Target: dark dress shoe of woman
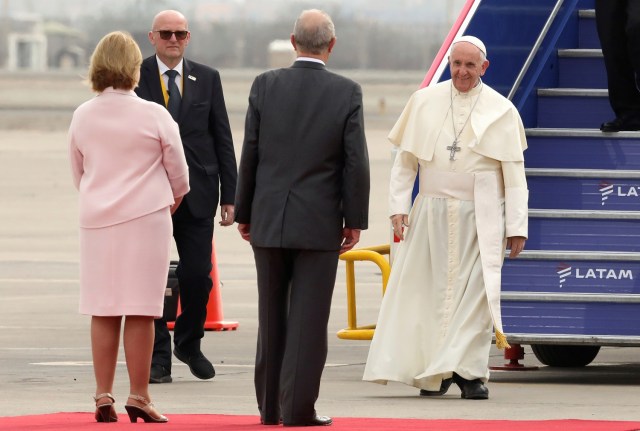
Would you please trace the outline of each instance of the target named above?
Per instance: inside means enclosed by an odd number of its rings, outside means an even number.
[[[144,397],[139,395],[131,394],[129,396],[129,400],[134,400],[143,404],[143,407],[128,403],[124,406],[129,416],[131,423],[136,423],[138,418],[141,418],[144,422],[159,423],[164,423],[168,422],[168,418],[158,412],[152,403]]]
[[[115,402],[114,397],[109,393],[102,393],[95,396],[94,397],[96,404],[95,418],[97,422],[117,422],[118,418],[113,405]],[[103,399],[107,399],[111,401],[109,401],[100,403],[98,402]]]
[[[437,391],[433,391],[422,389],[420,391],[420,396],[440,396],[446,394],[453,381],[453,378],[447,378],[449,379],[444,379],[442,380],[440,389]]]
[[[332,418],[327,416],[320,416],[315,413],[313,418],[307,422],[301,423],[285,423],[282,425],[286,427],[291,426],[328,426],[332,424]]]
[[[466,399],[483,400],[489,398],[489,391],[480,379],[469,380],[465,379],[458,375],[459,374],[454,373],[453,378],[455,382],[461,390],[461,398]]]

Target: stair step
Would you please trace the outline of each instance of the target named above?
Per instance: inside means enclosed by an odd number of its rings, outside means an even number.
[[[501,297],[502,301],[524,301],[545,302],[549,301],[560,302],[586,302],[609,303],[636,303],[640,304],[640,294],[604,294],[582,293],[559,293],[537,292],[502,292]],[[593,275],[600,274],[600,271],[593,271]],[[587,274],[578,272],[578,275],[582,275]],[[612,276],[620,274],[613,272]],[[611,270],[606,269],[608,273]]]
[[[608,262],[614,261],[625,262],[627,261],[640,263],[640,253],[624,252],[604,252],[600,251],[596,252],[590,251],[566,250],[532,250],[524,249],[516,260],[512,259],[505,260],[505,264],[517,263],[520,260],[538,260],[561,261],[585,261]]]
[[[525,168],[527,177],[549,177],[572,178],[589,178],[628,179],[640,179],[640,170],[620,170],[614,171],[602,169],[570,169],[538,168]]]
[[[579,88],[544,88],[538,90],[538,127],[599,128],[604,121],[609,121],[615,117],[610,105],[607,90]],[[584,108],[588,105],[589,109]]]
[[[607,75],[601,51],[596,49],[584,50],[562,50],[558,51],[558,66],[559,70],[558,83],[558,87],[577,87],[591,89],[603,89],[607,88]]]
[[[591,130],[547,128],[526,130],[528,145],[528,149],[524,152],[526,166],[530,168],[576,169],[625,170],[640,170],[640,132],[603,133],[598,130]]]
[[[577,49],[560,49],[557,51],[558,57],[563,58],[603,58],[602,50],[601,48],[593,49],[584,49],[581,48]]]
[[[568,170],[536,168],[526,170],[527,180],[529,191],[529,207],[537,209],[592,210],[640,211],[640,171],[619,171],[575,169]]]
[[[640,140],[640,131],[629,131],[610,133],[604,133],[597,129],[573,128],[530,128],[525,130],[528,137],[577,137],[611,139],[636,139]]]
[[[625,299],[637,302],[640,297],[640,286],[636,282],[640,272],[640,253],[599,253],[556,251],[535,252],[524,250],[517,259],[505,259],[502,278],[503,296],[508,291],[512,299],[518,298],[518,294],[557,295],[583,294],[585,302],[599,301],[607,303],[607,298],[597,298],[601,295],[624,295]],[[563,301],[569,298],[556,298]],[[601,280],[610,280],[605,284]]]
[[[580,18],[590,18],[595,19],[595,9],[581,9],[583,10],[579,10],[578,13]]]
[[[640,212],[636,211],[626,211],[604,210],[597,211],[595,210],[559,210],[537,209],[529,209],[529,218],[539,218],[558,219],[565,220],[569,219],[602,220],[611,221],[618,220],[640,220]],[[640,225],[638,227],[640,230]]]
[[[529,238],[526,245],[529,250],[564,250],[569,249],[581,251],[607,251],[640,252],[640,212],[634,211],[614,211],[604,210],[600,211],[586,210],[563,210],[529,209]]]
[[[578,31],[578,46],[581,48],[600,48],[600,43],[597,32],[595,16],[595,10],[591,9],[592,10],[580,10],[578,13],[579,18]]]
[[[551,97],[589,97],[607,99],[608,97],[608,89],[597,89],[575,88],[543,88],[537,90],[538,96]]]

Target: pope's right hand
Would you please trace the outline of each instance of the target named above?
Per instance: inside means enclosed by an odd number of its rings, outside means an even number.
[[[398,238],[401,240],[404,240],[404,227],[409,227],[409,218],[407,214],[395,214],[390,217],[394,234]]]

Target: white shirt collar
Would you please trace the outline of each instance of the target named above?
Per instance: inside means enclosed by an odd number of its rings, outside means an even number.
[[[164,75],[166,71],[170,70],[170,68],[161,61],[157,55],[156,54],[156,58],[160,74],[160,75]],[[183,59],[181,59],[179,63],[172,69],[175,70],[180,74],[178,75],[183,76]]]
[[[479,79],[478,83],[472,88],[467,92],[462,92],[453,86],[453,81],[451,84],[453,91],[454,96],[462,96],[464,97],[475,96],[479,94],[481,90],[483,85],[483,80]]]
[[[307,61],[319,63],[326,66],[325,62],[319,59],[310,57],[301,56],[296,58],[296,61]]]

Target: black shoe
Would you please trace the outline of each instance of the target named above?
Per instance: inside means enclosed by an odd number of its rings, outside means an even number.
[[[489,398],[489,390],[484,386],[483,382],[479,379],[469,380],[465,379],[458,375],[459,374],[454,373],[453,378],[455,382],[461,390],[461,398],[466,399],[483,400]]]
[[[636,131],[640,130],[640,117],[628,116],[626,117],[618,117],[611,121],[603,123],[600,128],[601,131],[606,132],[632,131]]]
[[[332,424],[332,418],[327,416],[319,416],[315,413],[313,418],[307,422],[301,423],[285,423],[282,425],[286,427],[293,426],[328,426]]]
[[[421,389],[420,392],[420,396],[438,396],[446,394],[453,381],[453,378],[447,378],[449,379],[444,379],[442,380],[440,389],[437,391],[432,391]]]
[[[163,366],[158,364],[151,364],[149,383],[171,383],[172,379],[170,371]]]
[[[187,364],[192,374],[196,377],[203,380],[212,379],[215,375],[215,369],[209,360],[200,352],[190,355],[183,353],[176,346],[173,351],[173,352],[177,359]]]

